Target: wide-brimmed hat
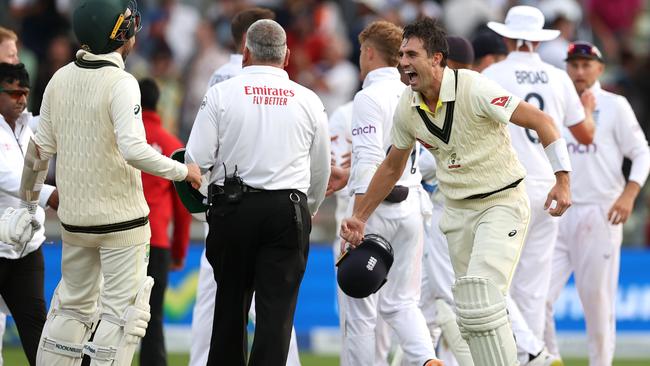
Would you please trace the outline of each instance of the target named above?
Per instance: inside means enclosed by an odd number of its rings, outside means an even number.
[[[503,37],[514,39],[519,39],[527,41],[549,41],[557,38],[560,34],[560,30],[552,30],[543,28],[545,21],[544,16],[540,10],[534,7],[528,6],[515,6],[510,9],[506,16],[505,23],[492,22],[488,22],[487,26]]]

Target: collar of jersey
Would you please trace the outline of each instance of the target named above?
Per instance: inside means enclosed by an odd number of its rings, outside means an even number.
[[[440,94],[436,105],[436,109],[435,113],[431,111],[419,92],[413,93],[413,97],[411,105],[412,107],[419,106],[423,110],[435,116],[438,111],[442,108],[444,102],[455,101],[456,96],[455,93],[455,78],[453,70],[447,67],[445,67],[443,71],[443,76],[441,84]]]
[[[600,92],[602,89],[600,82],[597,79],[595,82],[589,89],[594,93]]]
[[[508,54],[507,59],[508,60],[524,60],[530,62],[531,60],[535,60],[536,61],[541,62],[541,59],[538,53],[534,52],[524,51],[513,51]]]
[[[374,83],[379,81],[388,80],[400,80],[400,75],[398,70],[394,67],[382,67],[373,70],[368,73],[365,78],[363,82],[362,88],[365,88]]]
[[[231,54],[230,57],[230,61],[229,61],[231,64],[235,64],[241,67],[243,59],[243,55],[241,54]]]
[[[32,116],[31,112],[23,111],[16,121],[16,126],[23,126],[27,125],[28,121]],[[10,126],[9,125],[5,119],[3,115],[0,115],[0,122],[2,126],[6,126],[7,130],[11,130]]]
[[[107,54],[94,54],[84,50],[79,50],[76,54],[76,59],[81,57],[86,60],[91,61],[108,61],[118,66],[119,68],[124,69],[125,67],[124,61],[122,58],[121,54],[116,52],[112,52]]]
[[[247,66],[242,69],[242,74],[269,74],[289,79],[287,72],[279,67],[262,65],[250,65],[252,66]]]

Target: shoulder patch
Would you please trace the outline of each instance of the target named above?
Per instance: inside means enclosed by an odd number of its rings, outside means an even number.
[[[491,100],[490,104],[501,107],[505,107],[510,99],[510,96],[501,96],[503,97],[498,97]]]

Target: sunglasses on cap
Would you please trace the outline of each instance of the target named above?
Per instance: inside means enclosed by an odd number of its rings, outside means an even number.
[[[595,46],[589,43],[585,42],[574,42],[569,45],[567,52],[567,56],[565,61],[567,61],[578,58],[591,59],[597,60],[603,62],[602,54],[599,49]]]
[[[19,100],[23,96],[27,98],[29,94],[29,90],[15,89],[4,89],[4,88],[0,86],[0,93],[4,93],[8,94],[11,98],[15,100]]]

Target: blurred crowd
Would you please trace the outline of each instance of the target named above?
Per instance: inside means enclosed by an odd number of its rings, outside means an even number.
[[[602,48],[606,61],[604,88],[628,97],[646,134],[650,131],[650,103],[646,100],[650,94],[650,17],[643,0],[531,0],[527,1],[499,0],[201,0],[142,0],[137,3],[142,16],[143,29],[137,36],[136,49],[127,61],[127,69],[138,79],[148,77],[155,79],[161,89],[159,111],[164,127],[186,142],[212,72],[229,60],[229,54],[235,51],[230,30],[230,20],[234,14],[249,6],[260,6],[275,10],[278,22],[287,30],[291,59],[287,70],[291,79],[315,91],[321,98],[328,112],[352,99],[360,84],[357,64],[359,49],[357,35],[370,21],[382,18],[400,25],[406,24],[424,15],[442,20],[449,34],[474,39],[485,27],[487,20],[502,21],[507,10],[514,5],[531,5],[540,8],[546,17],[547,28],[560,29],[561,35],[558,39],[542,44],[539,53],[544,60],[562,68],[568,42],[578,39],[590,41]],[[0,25],[14,30],[19,36],[19,58],[28,68],[32,83],[28,110],[38,115],[44,89],[54,72],[73,59],[78,46],[71,30],[70,19],[75,0],[0,0]],[[650,221],[646,212],[650,204],[650,195],[647,189],[638,197],[648,204],[636,204],[637,210],[626,227],[626,244],[650,244]]]

